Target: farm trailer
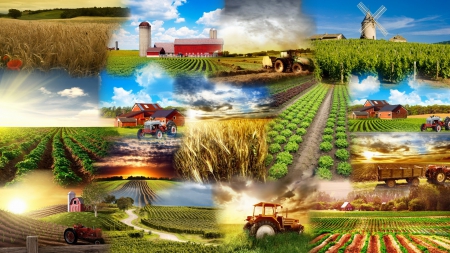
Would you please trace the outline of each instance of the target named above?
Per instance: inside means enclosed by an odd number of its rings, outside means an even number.
[[[396,180],[400,180],[405,179],[408,184],[415,186],[419,186],[419,177],[424,177],[425,175],[426,169],[422,167],[406,168],[382,168],[378,165],[378,181],[383,181],[391,188],[396,186]]]

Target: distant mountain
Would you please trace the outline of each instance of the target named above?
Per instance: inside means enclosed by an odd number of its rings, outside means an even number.
[[[439,42],[435,44],[450,44],[450,41],[442,41],[444,42]]]

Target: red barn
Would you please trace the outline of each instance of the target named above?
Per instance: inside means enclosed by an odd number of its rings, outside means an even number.
[[[391,105],[385,100],[368,100],[364,103],[364,107],[353,112],[352,115],[352,119],[362,119],[373,118],[388,119],[403,118],[407,118],[408,111],[401,105]]]
[[[164,48],[159,47],[155,47],[153,48],[148,48],[147,51],[147,57],[159,57],[160,55],[164,55],[165,53],[165,52]]]
[[[122,125],[123,126],[127,126],[127,124],[123,125],[124,122],[127,121],[128,124],[132,123],[132,121],[136,122],[136,125],[143,125],[144,122],[150,118],[150,116],[154,113],[151,111],[133,111],[131,112],[119,115],[120,116],[116,117],[115,126],[117,127],[121,127],[119,123],[120,121]],[[125,118],[130,119],[132,120],[125,120],[124,120]]]
[[[115,126],[118,127],[130,127],[137,126],[137,118],[128,118],[118,117]]]
[[[132,111],[147,111],[154,112],[158,110],[162,110],[163,109],[158,103],[154,104],[148,103],[135,103],[132,108]]]
[[[174,121],[177,126],[183,126],[185,123],[185,119],[184,115],[179,112],[179,111],[175,109],[170,109],[172,110],[160,110],[155,112],[151,117],[162,122],[168,123],[167,122],[170,120]]]
[[[79,212],[88,211],[89,209],[84,204],[83,198],[79,197],[74,197],[70,202],[69,208],[70,212]]]
[[[378,113],[378,118],[383,119],[390,119],[403,118],[407,118],[408,112],[402,105],[390,105],[382,107]]]
[[[192,55],[202,55],[207,54],[212,55],[216,52],[219,55],[221,55],[223,51],[223,43],[224,45],[223,39],[217,38],[198,38],[196,39],[175,39],[174,44],[174,50],[175,54]]]
[[[352,205],[348,202],[344,202],[340,209],[342,211],[353,211],[354,209]]]
[[[364,107],[374,106],[377,107],[381,108],[382,107],[386,105],[390,105],[389,104],[386,100],[367,100],[364,105]]]

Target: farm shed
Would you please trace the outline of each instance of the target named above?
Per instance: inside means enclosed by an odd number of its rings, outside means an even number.
[[[378,118],[383,119],[390,119],[403,118],[407,118],[408,112],[402,105],[387,105],[380,109],[380,110],[378,113]]]
[[[156,47],[152,48],[148,48],[147,53],[147,57],[159,57],[160,55],[164,55],[165,53],[165,52],[164,48]]]
[[[174,43],[166,43],[158,42],[153,45],[158,48],[163,48],[165,52],[166,56],[167,54],[169,55],[173,55],[175,51],[174,50]]]
[[[135,103],[132,108],[132,111],[147,111],[154,112],[158,110],[162,110],[163,109],[158,103],[154,104],[148,103]]]
[[[175,109],[170,109],[172,110],[160,110],[155,112],[151,117],[162,122],[167,122],[170,120],[174,121],[177,126],[183,126],[185,123],[185,119],[184,115],[179,112],[179,111]]]
[[[365,119],[369,118],[369,113],[364,111],[354,111],[352,114],[352,119]]]
[[[201,39],[175,39],[174,44],[174,50],[175,54],[192,55],[202,54],[206,54],[213,55],[217,51],[221,55],[223,51],[223,46],[224,42],[223,39],[203,38]]]
[[[118,122],[122,121],[121,122],[123,123],[123,119],[128,119],[134,120],[135,121],[137,125],[143,125],[144,122],[150,118],[150,116],[154,113],[151,111],[133,111],[131,112],[119,115],[120,116],[116,117],[115,126],[117,127],[121,127]],[[119,121],[119,119],[122,119],[122,120]],[[130,123],[132,122],[128,122],[126,123]]]
[[[116,127],[130,127],[137,126],[137,119],[135,118],[118,118]]]
[[[72,191],[71,190],[68,194],[68,212],[79,212],[86,211],[90,210],[90,208],[85,206],[83,198],[79,197],[76,197],[76,194]]]
[[[342,211],[353,211],[354,209],[352,205],[348,202],[344,202],[340,209]]]
[[[366,106],[364,107],[359,109],[354,112],[363,112],[367,113],[368,118],[375,118],[377,116],[377,112],[381,109],[379,107],[373,106]]]
[[[333,40],[346,39],[346,38],[342,33],[334,34],[330,34],[327,33],[323,34],[316,34],[310,37],[310,40]]]
[[[396,34],[398,35],[393,36],[390,40],[389,38],[389,41],[394,42],[407,42],[407,41],[403,36]]]

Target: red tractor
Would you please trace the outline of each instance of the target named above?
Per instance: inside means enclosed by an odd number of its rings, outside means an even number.
[[[445,180],[448,179],[450,180],[450,167],[449,167],[442,165],[429,165],[425,173],[425,175],[430,182],[441,184],[444,183]]]
[[[254,205],[254,210],[252,216],[247,216],[246,223],[242,229],[249,231],[251,236],[256,236],[258,239],[263,237],[266,235],[274,235],[275,233],[291,231],[299,234],[303,233],[304,228],[299,222],[299,220],[292,218],[287,218],[287,209],[286,212],[286,217],[282,217],[281,210],[282,206],[274,203],[261,202]]]
[[[73,225],[73,228],[67,228],[64,233],[64,238],[67,244],[75,244],[77,241],[79,239],[91,242],[95,244],[102,244],[104,243],[104,239],[102,237],[102,230],[98,228],[96,229],[85,227],[81,224],[80,224]]]
[[[439,132],[443,129],[441,128],[445,128],[445,130],[450,130],[450,117],[446,117],[443,122],[439,116],[434,116],[434,115],[430,117],[429,116],[426,120],[426,123],[422,124],[420,128],[421,131],[425,131],[429,128],[432,128],[434,131]]]
[[[177,132],[177,128],[176,124],[172,121],[171,120],[166,123],[158,120],[149,120],[144,123],[144,127],[143,129],[139,129],[137,133],[137,137],[140,141],[146,134],[148,135],[152,135],[156,136],[156,138],[160,139],[163,137],[163,133],[167,133],[167,135],[175,137]]]

